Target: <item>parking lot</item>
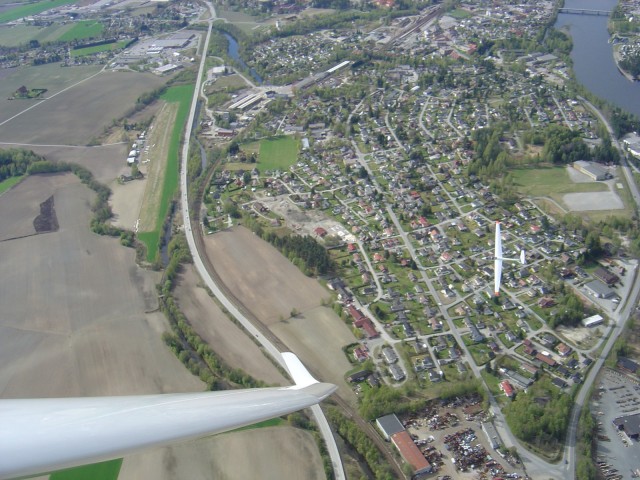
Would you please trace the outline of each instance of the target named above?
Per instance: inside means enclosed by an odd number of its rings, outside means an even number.
[[[631,440],[624,432],[619,432],[613,423],[614,419],[621,416],[640,413],[640,386],[628,377],[612,370],[606,369],[596,385],[598,390],[591,404],[591,411],[595,414],[598,427],[597,458],[598,466],[603,477],[609,480],[621,480],[638,478],[640,466],[640,444],[636,441]]]
[[[512,458],[504,458],[492,448],[487,437],[482,428],[482,421],[487,419],[477,396],[463,399],[457,399],[446,403],[434,402],[417,416],[402,417],[401,420],[429,462],[437,468],[438,478],[472,479],[501,477],[506,478],[520,478],[524,476],[522,469]]]

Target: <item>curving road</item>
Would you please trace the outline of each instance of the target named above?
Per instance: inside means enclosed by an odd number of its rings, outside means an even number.
[[[208,21],[207,35],[203,46],[198,73],[188,119],[186,124],[183,147],[181,153],[180,187],[181,193],[181,207],[186,237],[195,267],[207,286],[221,303],[280,365],[286,370],[286,366],[279,351],[239,310],[223,293],[207,270],[198,250],[193,231],[189,210],[187,180],[187,161],[189,157],[190,142],[198,98],[201,90],[202,79],[205,69],[207,50],[212,30],[212,25],[217,17],[215,9],[210,1],[205,1],[211,15]],[[314,405],[311,409],[324,440],[331,458],[335,479],[342,480],[346,478],[337,445],[327,420],[319,405]]]

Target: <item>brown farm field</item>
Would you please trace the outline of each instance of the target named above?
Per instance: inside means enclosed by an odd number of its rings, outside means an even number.
[[[97,236],[89,231],[90,207],[94,194],[70,174],[28,176],[23,182],[2,195],[0,237],[4,239],[29,232],[27,227],[39,211],[39,204],[53,195],[59,231],[0,242],[0,266],[3,277],[0,291],[3,313],[0,323],[0,398],[143,394],[202,390],[204,385],[189,373],[162,342],[160,334],[169,327],[163,315],[153,311],[157,305],[155,286],[160,274],[139,269],[134,262],[135,251],[121,246],[116,239]],[[236,432],[129,456],[124,459],[120,479],[212,478],[211,472],[221,472],[213,478],[323,478],[323,468],[314,440],[308,433],[287,427]],[[249,450],[253,461],[245,462]]]
[[[155,287],[159,275],[135,267],[133,250],[122,247],[116,239],[97,236],[89,231],[90,207],[94,195],[71,174],[27,177],[22,183],[2,196],[3,216],[0,232],[2,238],[14,237],[39,209],[38,205],[53,194],[59,231],[19,239],[0,242],[0,263],[4,277],[0,291],[3,314],[0,324],[0,397],[16,397],[127,394],[203,390],[203,384],[189,373],[163,344],[160,335],[167,327],[164,317],[157,313],[144,313],[157,307]],[[11,209],[20,203],[29,203],[29,208]]]
[[[205,237],[206,252],[217,273],[226,286],[243,305],[293,351],[319,379],[337,384],[344,398],[354,401],[355,397],[343,378],[344,374],[352,367],[342,350],[343,346],[355,341],[353,334],[345,324],[330,308],[322,306],[323,299],[329,298],[329,293],[314,279],[307,277],[273,247],[242,226]],[[289,316],[294,307],[300,313],[294,319]]]
[[[118,480],[147,478],[152,479],[167,477],[194,480],[218,479],[223,480],[244,480],[254,478],[269,480],[291,479],[300,480],[320,480],[325,478],[321,457],[311,434],[302,430],[286,426],[261,428],[227,433],[193,442],[186,443],[167,449],[159,449],[132,456],[130,463],[124,461]]]
[[[124,115],[142,93],[149,91],[163,84],[167,80],[151,74],[112,72],[107,71],[98,74],[64,91],[50,88],[44,101],[30,103],[2,100],[0,104],[0,126],[0,142],[13,142],[26,144],[85,145],[93,138],[99,136],[112,121]],[[33,105],[31,109],[5,123],[12,115],[3,110],[6,103],[19,104],[20,112]],[[14,91],[25,82],[19,76],[8,90]],[[48,78],[32,84],[47,88]],[[17,107],[11,106],[14,116]],[[3,84],[9,77],[3,79]]]
[[[178,301],[180,308],[196,331],[229,366],[242,369],[253,377],[272,385],[286,385],[290,384],[254,342],[246,335],[244,331],[227,317],[201,284],[201,280],[193,265],[186,265],[180,275],[179,281],[174,293]]]
[[[93,75],[100,71],[101,66],[83,66],[68,68],[62,68],[59,63],[36,66],[27,66],[4,70],[0,74],[0,123],[39,101],[33,100],[7,100],[20,86],[24,85],[28,88],[47,88],[45,98]]]

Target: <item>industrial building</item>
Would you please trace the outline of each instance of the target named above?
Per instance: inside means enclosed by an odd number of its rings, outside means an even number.
[[[573,163],[573,168],[586,175],[593,179],[595,181],[601,181],[606,179],[611,178],[611,174],[607,170],[601,166],[592,162],[580,160]]]

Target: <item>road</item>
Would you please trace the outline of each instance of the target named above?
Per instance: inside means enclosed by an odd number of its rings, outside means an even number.
[[[587,396],[596,377],[619,336],[622,332],[624,325],[637,304],[640,292],[640,282],[638,282],[638,268],[636,267],[634,273],[633,284],[622,308],[611,318],[615,320],[609,331],[609,338],[600,355],[596,360],[575,400],[574,407],[571,414],[563,459],[565,460],[565,472],[566,478],[575,478],[576,457],[575,450],[578,424],[581,412]],[[636,208],[640,208],[640,194],[634,180],[633,175],[627,163],[625,154],[616,138],[610,125],[606,119],[594,105],[582,97],[577,97],[586,104],[605,126],[611,137],[612,143],[619,151],[621,155],[621,168],[629,186],[633,198],[636,204]]]
[[[208,24],[207,34],[202,51],[199,68],[189,114],[186,124],[183,146],[181,153],[180,187],[181,193],[181,207],[186,237],[195,267],[207,286],[233,317],[239,321],[242,325],[278,363],[286,370],[286,366],[279,351],[272,342],[263,335],[240,311],[223,293],[206,268],[196,244],[189,210],[187,176],[187,163],[189,156],[190,140],[196,111],[197,103],[206,66],[207,47],[210,41],[213,21],[217,18],[215,9],[211,2],[207,1],[206,4],[211,15]],[[327,420],[319,405],[315,405],[311,410],[328,450],[336,479],[342,480],[346,478],[338,448]]]

